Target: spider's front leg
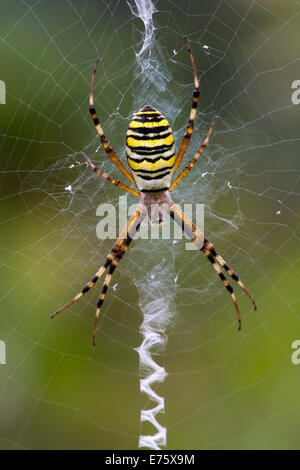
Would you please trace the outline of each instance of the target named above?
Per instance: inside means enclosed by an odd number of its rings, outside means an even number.
[[[187,149],[192,135],[197,109],[199,98],[199,80],[197,75],[196,70],[195,64],[192,52],[189,45],[187,38],[185,38],[185,41],[190,58],[193,70],[194,81],[194,85],[193,100],[186,132],[184,136],[175,162],[174,169],[174,176],[177,171],[184,155]]]
[[[222,257],[217,253],[213,244],[207,240],[201,232],[197,228],[173,202],[170,202],[170,215],[177,224],[181,227],[184,232],[198,248],[201,251],[205,254],[228,291],[229,292],[234,303],[238,319],[238,328],[241,329],[241,319],[236,297],[234,293],[231,285],[226,278],[221,270],[220,266],[224,268],[229,275],[236,281],[239,286],[247,295],[250,299],[256,311],[256,304],[253,298],[235,272],[231,270],[231,269]]]
[[[90,106],[89,110],[94,123],[96,129],[99,136],[104,149],[109,157],[113,162],[132,184],[135,185],[135,182],[132,176],[119,159],[111,147],[104,133],[99,121],[94,104],[94,84],[97,67],[99,63],[99,59],[98,58],[94,67],[91,81],[89,102]]]
[[[110,176],[94,165],[87,155],[83,152],[82,154],[85,159],[94,172],[97,173],[113,184],[117,187],[139,198],[141,193],[129,187],[123,183]]]

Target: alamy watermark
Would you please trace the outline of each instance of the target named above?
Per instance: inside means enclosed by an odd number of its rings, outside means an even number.
[[[6,345],[4,341],[0,340],[0,365],[5,365],[6,363]]]
[[[300,363],[300,340],[294,340],[292,344],[291,345],[292,349],[295,349],[291,356],[291,360],[294,365],[299,365]]]
[[[0,80],[0,104],[6,104],[6,85],[4,81]]]
[[[292,93],[291,98],[292,103],[296,105],[300,104],[300,80],[294,80],[291,85],[291,88],[296,90]]]
[[[151,207],[144,207],[145,213],[147,213],[138,231],[134,235],[134,239],[140,239],[144,240],[151,239],[159,239],[180,240],[184,238],[191,240],[195,234],[191,228],[191,224],[198,229],[197,236],[199,245],[200,241],[204,238],[204,204],[183,204],[183,207],[176,203],[176,207],[185,217],[185,224],[179,217],[175,217],[176,223],[170,216],[170,208],[169,204],[151,204]],[[122,233],[127,224],[129,219],[137,210],[139,204],[132,204],[128,207],[127,200],[127,196],[120,196],[117,207],[110,203],[104,203],[97,206],[96,215],[101,218],[96,227],[96,234],[98,239],[110,239],[115,241]],[[200,248],[193,241],[188,241],[185,244],[185,250],[196,250]],[[126,237],[126,232],[123,237]]]

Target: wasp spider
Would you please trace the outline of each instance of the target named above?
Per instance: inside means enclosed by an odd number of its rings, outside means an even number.
[[[108,270],[98,301],[93,331],[93,344],[95,344],[96,327],[105,296],[114,271],[127,250],[135,234],[139,229],[144,218],[148,215],[150,222],[160,223],[167,212],[197,246],[198,250],[204,253],[230,294],[235,307],[238,319],[238,329],[242,328],[238,304],[232,287],[221,270],[222,267],[247,295],[256,309],[255,301],[235,272],[228,265],[215,248],[171,200],[170,194],[177,185],[193,167],[201,154],[207,146],[216,118],[213,121],[206,137],[199,149],[187,166],[175,177],[177,171],[189,144],[193,130],[199,96],[199,82],[196,72],[194,60],[188,41],[185,39],[193,70],[194,84],[193,101],[186,132],[176,157],[173,133],[167,120],[160,112],[148,105],[144,107],[134,114],[126,135],[126,144],[127,160],[130,171],[125,168],[110,146],[101,126],[95,110],[93,90],[96,71],[99,60],[97,60],[92,76],[89,102],[90,106],[89,110],[102,144],[107,154],[121,172],[132,184],[134,188],[130,187],[110,176],[95,166],[85,154],[82,154],[93,170],[116,186],[139,198],[140,202],[136,211],[108,254],[104,263],[89,282],[85,286],[72,300],[52,314],[52,318],[75,302],[92,288],[101,276]],[[158,207],[168,208],[153,215],[151,208]]]

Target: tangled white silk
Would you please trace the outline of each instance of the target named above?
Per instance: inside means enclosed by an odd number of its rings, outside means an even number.
[[[140,370],[141,374],[140,385],[141,392],[145,393],[149,400],[148,408],[141,411],[141,422],[148,422],[153,425],[154,433],[150,435],[145,435],[141,434],[139,440],[139,446],[154,449],[160,449],[160,446],[166,446],[167,442],[166,435],[166,428],[159,423],[159,413],[164,413],[165,409],[164,404],[164,398],[154,391],[153,387],[164,381],[167,375],[165,368],[157,363],[152,355],[158,355],[165,350],[167,340],[166,329],[172,319],[175,311],[174,301],[174,291],[173,278],[170,272],[169,260],[163,259],[160,264],[155,266],[151,273],[147,273],[144,279],[137,285],[140,297],[139,302],[140,307],[143,313],[143,321],[141,327],[141,332],[143,336],[143,340],[141,346],[137,348],[140,358]],[[159,250],[158,255],[162,254],[163,250]]]
[[[139,439],[139,446],[157,449],[166,445],[166,428],[160,425],[157,418],[157,414],[164,412],[164,398],[159,396],[151,387],[158,382],[162,382],[167,375],[165,369],[156,363],[152,357],[151,353],[163,348],[166,342],[165,331],[165,325],[161,325],[161,316],[165,319],[168,317],[168,304],[162,303],[160,298],[147,304],[143,305],[144,320],[141,326],[141,331],[144,338],[141,345],[137,350],[140,357],[141,378],[140,383],[141,392],[144,392],[152,402],[158,404],[152,408],[141,411],[141,422],[147,421],[153,425],[157,432],[153,435],[141,435]],[[162,304],[164,307],[162,311]]]

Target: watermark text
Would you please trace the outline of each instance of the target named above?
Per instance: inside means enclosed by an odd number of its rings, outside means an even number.
[[[6,104],[6,86],[4,81],[0,80],[0,104]]]
[[[203,241],[204,237],[204,204],[183,204],[183,210],[179,204],[176,204],[176,209],[185,216],[183,221],[178,214],[173,214],[173,219],[170,215],[170,204],[154,204],[149,207],[144,206],[145,216],[138,230],[133,232],[134,239],[151,240],[163,239],[166,240],[180,240],[184,238],[191,240],[195,238],[194,227],[197,227],[197,243],[188,240],[185,245],[185,250],[197,250]],[[135,204],[127,205],[127,196],[120,196],[117,207],[110,203],[104,203],[99,205],[96,210],[96,214],[100,219],[96,227],[96,234],[99,239],[107,239],[116,240],[117,237],[127,238],[127,233],[124,229],[128,222],[129,218],[135,214],[140,204]]]
[[[300,80],[294,80],[291,85],[291,88],[296,90],[292,93],[291,97],[291,100],[293,104],[298,105],[300,102]]]
[[[291,356],[291,360],[294,365],[299,365],[300,363],[300,340],[294,340],[292,344],[291,345],[292,349],[295,349]]]
[[[6,363],[6,345],[4,341],[0,340],[0,365],[5,365]]]

